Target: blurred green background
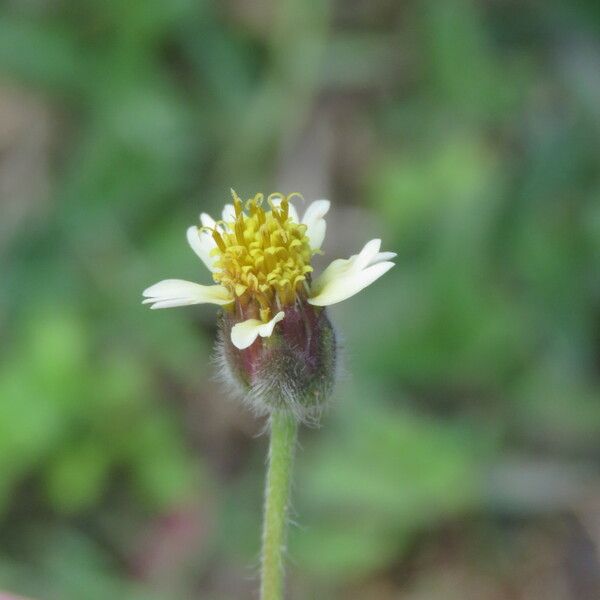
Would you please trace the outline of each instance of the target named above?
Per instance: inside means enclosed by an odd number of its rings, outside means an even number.
[[[152,313],[140,304],[142,288],[168,276],[210,283],[206,271],[185,243],[185,231],[201,210],[216,213],[234,187],[243,196],[278,190],[333,200],[323,261],[352,254],[373,236],[399,254],[396,268],[361,295],[329,310],[342,335],[344,365],[331,410],[319,429],[303,429],[298,457],[290,551],[289,597],[294,600],[598,600],[600,591],[600,6],[597,1],[470,0],[376,1],[256,0],[5,0],[0,15],[0,589],[40,600],[236,600],[256,598],[262,490],[266,447],[263,424],[226,396],[210,363],[216,311],[210,305]]]

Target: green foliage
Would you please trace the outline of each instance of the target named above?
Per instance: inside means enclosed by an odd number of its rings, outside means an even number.
[[[65,528],[57,529],[47,527],[44,532],[36,531],[28,532],[29,551],[33,564],[29,565],[19,562],[0,564],[0,578],[6,587],[19,589],[33,598],[61,598],[65,600],[104,600],[107,596],[129,600],[158,600],[161,596],[144,589],[140,586],[115,577],[109,558],[104,551],[79,533]]]
[[[325,580],[339,581],[359,580],[371,571],[385,566],[398,552],[402,552],[418,532],[477,506],[481,497],[483,468],[491,453],[481,433],[477,434],[465,424],[442,424],[412,415],[407,410],[393,410],[377,400],[366,405],[359,400],[372,394],[366,394],[370,390],[345,388],[347,396],[332,433],[321,442],[317,442],[305,461],[298,488],[303,527],[296,532],[297,560]]]
[[[166,506],[185,496],[195,476],[194,464],[184,455],[179,435],[171,417],[157,405],[151,392],[147,374],[135,358],[127,355],[110,357],[104,365],[101,360],[91,362],[88,333],[82,320],[67,313],[43,311],[32,315],[28,323],[29,330],[0,371],[1,418],[0,453],[4,462],[1,505],[6,507],[19,485],[31,471],[43,470],[45,482],[44,492],[50,505],[58,511],[68,513],[88,509],[100,501],[105,490],[110,469],[116,467],[131,469],[139,498],[149,506]],[[134,426],[137,431],[135,436],[130,435]],[[155,404],[151,413],[146,410]]]

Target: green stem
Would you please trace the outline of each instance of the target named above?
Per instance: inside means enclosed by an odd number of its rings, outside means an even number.
[[[265,494],[265,500],[262,547],[261,600],[282,600],[284,583],[284,559],[286,539],[287,515],[290,493],[291,473],[297,434],[297,424],[295,419],[290,415],[284,412],[275,412],[271,415],[270,424],[270,438],[269,461]]]

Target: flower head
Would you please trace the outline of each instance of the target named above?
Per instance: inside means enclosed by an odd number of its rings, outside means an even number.
[[[296,411],[311,404],[306,398],[310,395],[317,408],[331,389],[335,362],[335,336],[322,307],[337,303],[355,294],[378,279],[393,266],[394,252],[380,252],[381,239],[370,240],[357,255],[333,261],[319,276],[313,279],[312,257],[320,252],[326,230],[325,216],[331,207],[328,200],[318,200],[311,203],[300,220],[292,202],[298,195],[272,194],[265,200],[261,193],[244,202],[232,189],[233,203],[225,205],[221,220],[216,221],[204,212],[200,216],[200,226],[192,226],[186,231],[189,244],[211,272],[215,285],[207,286],[180,280],[164,280],[144,290],[144,303],[149,303],[153,309],[204,303],[211,303],[224,306],[220,324],[222,346],[220,352],[225,368],[243,387],[246,395],[260,395],[268,409],[282,402]]]

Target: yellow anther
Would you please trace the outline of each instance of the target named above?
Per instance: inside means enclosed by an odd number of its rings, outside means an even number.
[[[245,239],[244,233],[245,231],[243,214],[241,213],[236,220],[234,227],[237,240],[240,245],[244,245]]]
[[[212,236],[221,252],[225,253],[227,250],[227,248],[220,234],[215,230],[212,231]]]
[[[258,207],[257,210],[256,215],[259,227],[263,227],[264,226],[266,222],[266,218],[264,210],[260,207]]]
[[[284,197],[281,202],[281,212],[284,220],[287,220],[289,212],[289,205],[288,200]]]
[[[231,193],[233,198],[234,211],[235,211],[236,218],[240,216],[242,214],[243,208],[242,201],[239,197],[235,191],[235,190],[231,189]]]
[[[279,193],[268,195],[267,202],[272,210],[265,210],[261,207],[264,197],[259,193],[244,203],[232,189],[235,215],[230,222],[216,224],[213,229],[208,228],[216,244],[211,253],[216,256],[214,277],[215,281],[227,287],[234,293],[258,304],[262,315],[271,313],[273,308],[294,302],[297,294],[304,294],[306,274],[313,270],[309,265],[312,254],[305,226],[289,219],[289,197]]]

